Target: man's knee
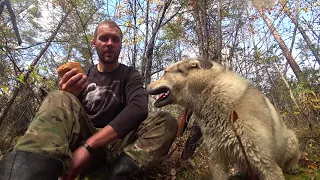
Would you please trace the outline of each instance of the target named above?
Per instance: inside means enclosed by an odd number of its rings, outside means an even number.
[[[23,151],[49,155],[57,158],[63,160],[68,168],[70,168],[72,156],[71,150],[76,149],[81,141],[86,139],[92,135],[94,131],[85,112],[78,99],[73,95],[67,92],[61,91],[54,91],[49,93],[45,100],[44,100],[35,117],[31,122],[25,134],[17,143],[14,149],[16,151]]]
[[[165,122],[168,129],[172,132],[174,132],[175,135],[178,127],[178,124],[177,119],[173,117],[171,113],[163,111],[158,112],[160,113],[162,117],[166,120]]]
[[[50,92],[43,102],[42,104],[42,108],[46,108],[44,109],[55,107],[67,108],[67,109],[71,108],[80,107],[82,106],[80,102],[77,97],[72,94],[71,93],[59,90],[55,90],[55,91]]]
[[[161,126],[165,127],[165,132],[163,133],[167,133],[168,137],[171,133],[174,137],[176,133],[178,128],[178,123],[176,119],[176,118],[173,117],[171,113],[163,111],[157,111],[159,112],[154,112],[150,114],[151,118],[149,119],[153,119],[153,124],[154,122],[155,126]]]
[[[55,90],[51,92],[50,92],[47,97],[47,98],[52,97],[54,97],[61,100],[68,98],[69,99],[76,100],[77,102],[77,97],[70,93],[65,91],[59,90]]]
[[[142,123],[138,129],[136,136],[138,136],[138,138],[135,142],[124,149],[124,152],[138,163],[142,167],[147,169],[153,166],[162,160],[169,150],[176,136],[178,125],[177,121],[170,113],[161,111],[159,112],[151,112],[146,120]]]

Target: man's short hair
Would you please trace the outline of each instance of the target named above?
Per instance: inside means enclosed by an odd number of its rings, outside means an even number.
[[[115,28],[119,29],[121,38],[122,41],[123,36],[122,32],[120,28],[116,23],[115,21],[111,20],[105,20],[101,22],[96,26],[96,28],[94,32],[94,39],[96,39],[97,35],[97,33],[99,26],[104,25],[106,25],[110,27],[111,28]]]

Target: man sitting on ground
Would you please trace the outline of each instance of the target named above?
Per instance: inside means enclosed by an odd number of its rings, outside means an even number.
[[[89,68],[85,68],[85,73],[78,73],[74,68],[63,75],[60,82],[60,90],[52,92],[47,96],[25,134],[17,143],[13,151],[4,156],[0,166],[0,179],[31,179],[35,180],[54,179],[64,175],[65,179],[74,179],[81,173],[91,170],[96,170],[100,167],[107,165],[109,169],[102,179],[141,179],[141,169],[145,169],[157,164],[167,153],[175,138],[177,127],[177,120],[167,112],[148,113],[148,96],[143,86],[143,79],[136,69],[124,65],[118,62],[118,59],[122,45],[122,33],[119,27],[114,21],[107,20],[100,23],[96,28],[94,35],[93,45],[96,49],[99,59],[99,63]]]

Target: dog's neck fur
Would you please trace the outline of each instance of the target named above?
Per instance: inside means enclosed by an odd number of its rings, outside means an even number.
[[[201,93],[196,94],[192,93],[193,97],[188,94],[184,97],[190,97],[185,99],[185,107],[192,109],[194,113],[200,121],[203,130],[210,134],[219,134],[223,131],[230,127],[230,114],[234,109],[249,83],[247,80],[238,77],[237,75],[230,71],[223,73],[223,76],[215,76],[215,84],[209,84],[205,87]],[[212,121],[203,121],[203,123],[201,119],[208,119],[212,119]],[[231,93],[236,91],[233,89],[236,89],[237,94]],[[188,90],[184,92],[184,93],[188,93]],[[219,128],[211,128],[213,127],[221,127]],[[199,107],[199,104],[204,105]],[[193,88],[190,86],[191,90]]]

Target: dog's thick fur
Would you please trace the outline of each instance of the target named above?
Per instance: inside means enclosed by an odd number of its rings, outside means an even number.
[[[228,179],[228,170],[229,165],[235,165],[243,172],[248,172],[248,167],[243,153],[231,125],[230,114],[235,111],[239,117],[234,123],[237,133],[241,139],[244,149],[255,175],[264,180],[284,180],[283,171],[295,171],[298,167],[298,160],[300,155],[298,141],[293,131],[288,129],[284,122],[268,99],[247,80],[219,64],[208,61],[203,61],[199,59],[187,59],[176,63],[165,70],[165,74],[158,80],[153,82],[147,87],[147,91],[151,94],[159,94],[166,90],[170,90],[170,95],[167,93],[159,100],[155,102],[155,106],[160,107],[170,104],[178,104],[193,111],[204,134],[204,138],[209,150],[212,161],[211,167],[214,180],[223,180]],[[168,99],[163,97],[168,95]]]

